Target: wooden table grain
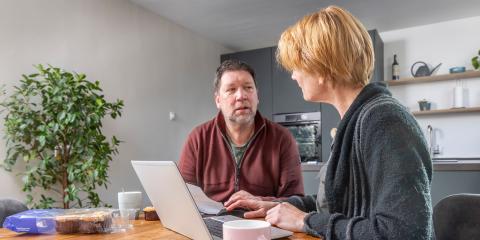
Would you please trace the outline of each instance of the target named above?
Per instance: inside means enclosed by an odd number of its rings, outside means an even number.
[[[56,239],[54,240],[73,239],[84,239],[95,240],[104,239],[106,240],[135,239],[141,240],[154,239],[185,240],[190,239],[168,229],[163,227],[160,221],[153,221],[135,220],[132,228],[124,232],[120,232],[104,234],[63,234],[41,235],[35,235],[13,232],[4,228],[0,228],[0,239],[31,240],[49,240]],[[284,239],[319,239],[302,233],[295,233],[294,235]]]

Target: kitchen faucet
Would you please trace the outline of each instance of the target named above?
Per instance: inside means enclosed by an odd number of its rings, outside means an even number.
[[[433,159],[435,155],[440,153],[439,146],[434,144],[434,136],[433,127],[430,125],[427,126],[427,130],[429,141],[429,154],[432,159]]]

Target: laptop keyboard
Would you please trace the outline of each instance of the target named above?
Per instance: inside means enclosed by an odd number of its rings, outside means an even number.
[[[223,237],[223,222],[210,218],[205,218],[203,219],[211,235],[221,238]]]

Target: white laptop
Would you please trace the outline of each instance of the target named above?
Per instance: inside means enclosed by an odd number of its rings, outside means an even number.
[[[194,200],[185,183],[175,163],[171,161],[138,161],[132,160],[132,165],[139,179],[158,214],[163,226],[192,239],[200,240],[207,239],[222,239],[221,230],[221,222],[241,219],[234,216],[216,216],[203,218],[198,210]],[[272,239],[292,236],[292,232],[274,227],[272,227]],[[212,221],[220,224],[215,226],[211,225]]]

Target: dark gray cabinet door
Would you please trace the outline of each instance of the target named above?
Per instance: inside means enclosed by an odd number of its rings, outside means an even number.
[[[432,205],[434,206],[442,199],[448,196],[453,194],[464,193],[480,193],[480,186],[478,183],[480,180],[480,172],[476,171],[434,171],[433,176],[431,187],[431,191]]]
[[[331,148],[332,138],[330,133],[333,128],[337,128],[339,121],[340,123],[340,118],[339,114],[336,109],[332,105],[328,104],[323,104],[322,102],[321,107],[321,123],[322,139],[321,144],[322,142],[322,161],[325,162],[327,161],[331,152]]]
[[[259,49],[234,53],[221,55],[221,61],[229,59],[235,59],[243,61],[250,65],[254,69],[256,76],[255,80],[256,80],[258,92],[259,102],[258,108],[261,114],[271,120],[272,118],[272,79],[271,75],[272,71],[272,63],[271,48],[263,48]]]
[[[275,55],[276,47],[272,47],[272,67],[273,71],[272,75],[273,97],[273,114],[282,113],[305,112],[311,112],[320,111],[320,103],[313,103],[305,101],[301,90],[297,83],[291,79],[291,74],[285,70],[276,62]]]
[[[375,30],[369,30],[368,32],[372,40],[375,56],[374,68],[373,72],[372,77],[369,82],[384,81],[384,69],[383,65],[384,57],[384,45],[382,40],[377,30],[373,29]]]

